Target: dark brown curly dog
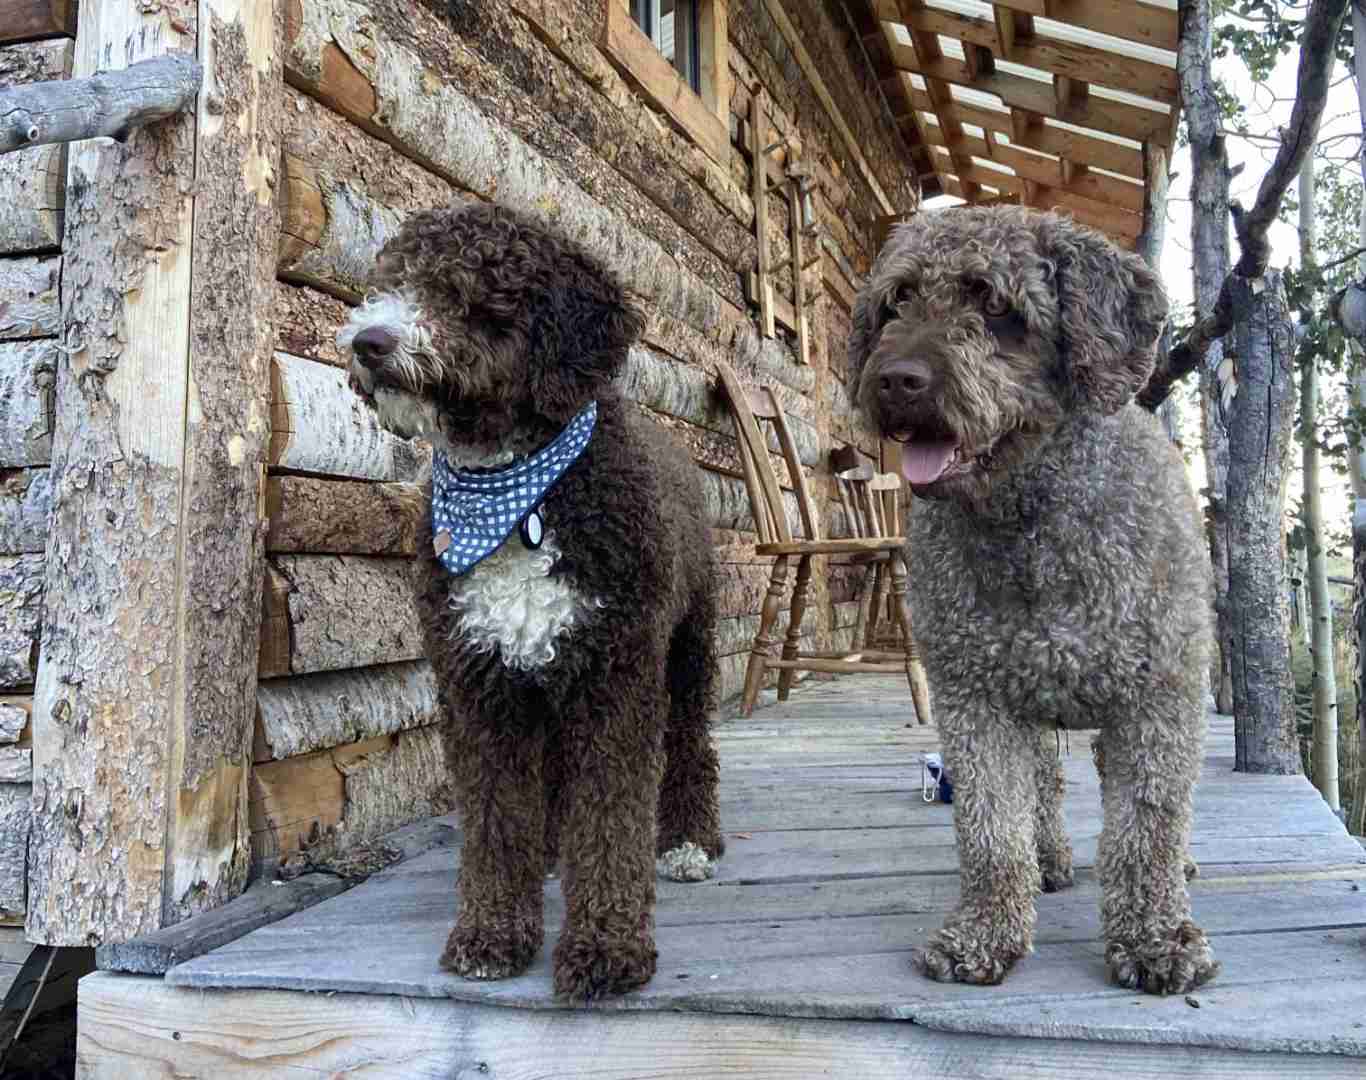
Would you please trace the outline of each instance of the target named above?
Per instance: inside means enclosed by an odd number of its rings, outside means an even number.
[[[929,211],[893,231],[856,303],[849,361],[861,406],[884,434],[903,442],[903,470],[916,497],[909,528],[912,620],[929,675],[946,763],[953,777],[963,895],[959,907],[917,958],[933,979],[995,984],[1031,948],[1037,891],[1071,884],[1073,856],[1063,829],[1061,775],[1051,736],[1059,727],[1099,729],[1104,824],[1098,853],[1106,963],[1119,985],[1159,993],[1184,993],[1219,970],[1206,936],[1191,919],[1185,860],[1205,728],[1203,684],[1212,642],[1212,573],[1197,509],[1181,458],[1154,418],[1130,402],[1148,377],[1168,306],[1158,279],[1139,257],[1118,250],[1101,235],[1057,215],[1004,207]]]
[[[543,448],[594,400],[597,422],[587,446],[540,504],[545,533],[539,547],[516,532],[469,571],[452,575],[435,556],[430,528],[420,540],[425,571],[418,606],[447,717],[447,757],[458,792],[464,839],[457,920],[441,962],[466,978],[498,979],[524,972],[542,943],[542,878],[559,857],[568,917],[553,957],[556,992],[583,1000],[647,983],[656,969],[653,914],[657,852],[683,877],[700,878],[723,849],[717,804],[718,765],[707,722],[715,683],[713,559],[698,480],[686,451],[621,396],[613,382],[643,321],[612,274],[574,242],[529,218],[499,206],[469,204],[415,214],[380,253],[372,295],[338,337],[351,354],[351,384],[394,434],[428,438],[454,469],[488,476]]]

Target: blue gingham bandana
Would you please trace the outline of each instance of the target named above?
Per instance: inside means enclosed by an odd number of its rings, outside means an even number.
[[[531,456],[498,472],[473,472],[451,468],[443,453],[434,453],[432,471],[432,527],[434,551],[442,565],[453,575],[462,575],[493,552],[536,510],[544,497],[586,448],[595,428],[597,405],[591,401],[552,442]],[[539,545],[539,533],[535,535],[534,544]]]

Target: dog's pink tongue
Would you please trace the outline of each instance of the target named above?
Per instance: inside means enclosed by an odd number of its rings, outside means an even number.
[[[942,442],[914,442],[903,444],[902,453],[902,473],[912,485],[925,485],[933,482],[941,476],[952,462],[957,444],[951,440]]]

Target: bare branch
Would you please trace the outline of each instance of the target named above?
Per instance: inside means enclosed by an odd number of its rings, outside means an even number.
[[[134,127],[175,115],[193,106],[203,76],[200,64],[187,54],[170,54],[136,63],[124,69],[101,73],[85,78],[33,83],[0,90],[0,154],[38,145],[60,143],[103,136],[123,140]]]
[[[1297,176],[1305,158],[1312,150],[1326,101],[1328,86],[1335,58],[1335,44],[1351,0],[1313,0],[1303,22],[1295,102],[1285,138],[1268,173],[1264,177],[1252,209],[1243,214],[1235,213],[1235,227],[1242,252],[1235,271],[1247,279],[1264,275],[1269,260],[1270,247],[1265,236],[1280,207],[1287,189]]]

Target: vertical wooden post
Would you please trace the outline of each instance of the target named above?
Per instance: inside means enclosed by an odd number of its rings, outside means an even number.
[[[768,241],[768,190],[769,186],[766,149],[768,137],[767,94],[762,85],[757,84],[751,98],[749,128],[751,159],[751,196],[755,211],[755,230],[758,243],[757,286],[757,298],[760,309],[760,330],[765,337],[774,337],[776,333]]]
[[[262,475],[268,433],[269,316],[277,234],[274,175],[282,85],[272,0],[201,0],[197,9],[140,8],[121,0],[90,0],[81,7],[74,76],[178,50],[195,50],[206,71],[197,111],[134,130],[125,143],[91,139],[70,147],[63,283],[64,354],[59,370],[52,466],[52,517],[47,549],[45,629],[34,702],[34,818],[27,931],[31,940],[54,945],[89,945],[132,937],[219,903],[241,889],[247,868],[246,796],[260,605]]]

